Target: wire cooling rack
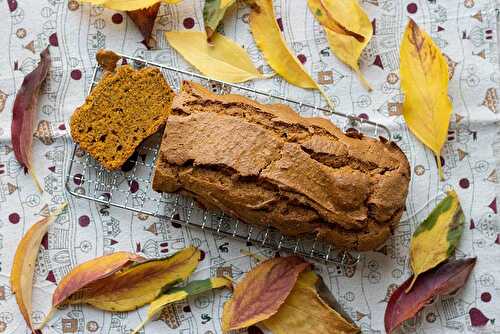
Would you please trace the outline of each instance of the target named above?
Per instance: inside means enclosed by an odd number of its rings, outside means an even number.
[[[264,228],[245,224],[222,213],[204,210],[198,207],[192,200],[176,194],[157,193],[152,188],[152,179],[161,136],[157,134],[143,142],[133,155],[124,165],[120,171],[108,171],[75,144],[69,163],[65,184],[68,191],[72,195],[99,203],[105,206],[114,206],[144,215],[159,217],[162,222],[206,230],[221,236],[243,240],[248,244],[257,245],[300,255],[329,263],[334,263],[345,269],[353,268],[359,261],[359,254],[335,250],[333,246],[312,237],[297,238],[287,237],[270,227]],[[159,68],[173,89],[178,92],[184,80],[196,81],[215,93],[222,94],[232,93],[243,95],[263,103],[280,103],[289,105],[295,110],[301,112],[310,112],[314,115],[323,114],[328,116],[345,131],[353,129],[369,136],[391,138],[389,129],[378,123],[354,116],[323,108],[251,88],[211,79],[204,76],[139,58],[117,53],[122,58],[122,62],[137,68],[151,66]],[[98,65],[93,72],[89,93],[101,77],[103,70]]]

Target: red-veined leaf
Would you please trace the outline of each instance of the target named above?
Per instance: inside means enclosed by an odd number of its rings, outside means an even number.
[[[407,280],[393,292],[389,300],[385,313],[384,319],[386,332],[390,333],[406,320],[412,318],[420,310],[425,306],[427,302],[438,296],[450,294],[460,288],[464,285],[476,262],[476,258],[469,258],[467,259],[457,260],[443,263],[433,269],[422,274],[416,279],[411,291],[408,293],[404,292],[412,282],[412,276]]]

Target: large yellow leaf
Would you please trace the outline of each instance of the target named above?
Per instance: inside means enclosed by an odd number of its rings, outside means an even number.
[[[310,334],[324,333],[347,334],[359,333],[360,329],[347,321],[337,312],[322,300],[318,294],[315,287],[317,276],[311,271],[306,271],[300,275],[297,283],[277,313],[262,322],[264,326],[271,330],[273,334],[287,334],[291,333]]]
[[[203,293],[213,289],[224,287],[232,288],[232,280],[225,277],[215,277],[209,279],[193,281],[183,287],[175,287],[167,290],[151,303],[148,309],[146,317],[141,323],[131,334],[137,333],[149,321],[167,305],[187,298],[187,297]]]
[[[435,154],[441,179],[443,179],[440,152],[447,138],[448,128],[452,110],[452,106],[448,94],[448,67],[446,59],[427,33],[421,30],[414,21],[410,19],[403,37],[400,52],[400,64],[401,88],[405,95],[403,106],[403,115],[408,126],[418,139],[424,143]]]
[[[460,239],[463,230],[465,218],[457,195],[454,191],[450,191],[447,196],[436,206],[430,214],[418,227],[415,231],[412,238],[410,248],[410,260],[412,269],[414,274],[413,279],[407,290],[409,292],[418,276],[422,273],[433,268],[450,257],[453,253]]]
[[[66,207],[66,202],[51,213],[48,217],[41,220],[32,226],[23,237],[17,247],[14,257],[10,278],[12,292],[15,294],[16,300],[22,315],[31,331],[35,333],[32,322],[31,314],[32,308],[32,287],[35,264],[42,239],[47,232],[50,225]]]
[[[253,36],[258,47],[262,52],[270,67],[286,80],[292,84],[304,88],[319,89],[317,84],[306,71],[300,62],[288,47],[279,27],[276,20],[272,0],[256,0],[255,3],[258,8],[252,10],[250,17],[250,25]]]
[[[363,50],[369,42],[373,34],[373,29],[368,17],[356,0],[308,0],[308,4],[311,11],[321,25],[323,25],[328,42],[332,52],[344,63],[351,67],[358,75],[361,81],[366,88],[370,90],[372,89],[362,74],[359,67],[359,59]]]
[[[142,306],[152,301],[159,295],[163,289],[187,279],[196,267],[200,258],[200,251],[194,247],[189,247],[178,252],[170,257],[162,259],[154,259],[133,265],[96,282],[88,285],[82,290],[78,298],[71,298],[66,302],[70,304],[85,303],[90,304],[102,310],[115,311],[130,311]]]
[[[255,67],[244,49],[231,40],[215,32],[211,38],[211,45],[207,41],[207,35],[203,32],[175,31],[165,33],[166,38],[172,47],[178,51],[187,61],[205,75],[211,78],[223,81],[235,83],[243,82],[248,80],[266,78]]]
[[[131,11],[135,10],[142,9],[152,6],[159,2],[170,4],[175,4],[180,2],[183,0],[79,0],[79,2],[90,3],[94,5],[100,5],[111,9],[125,11]]]

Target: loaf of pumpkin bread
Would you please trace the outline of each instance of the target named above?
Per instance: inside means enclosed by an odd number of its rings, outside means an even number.
[[[339,248],[362,250],[375,249],[387,239],[403,213],[410,177],[409,163],[397,145],[382,138],[378,140],[357,134],[345,134],[326,119],[301,117],[289,107],[282,105],[264,105],[238,95],[215,95],[199,85],[191,82],[184,82],[181,92],[174,98],[171,115],[167,121],[153,181],[153,189],[160,192],[173,192],[192,197],[201,205],[210,209],[218,209],[246,223],[274,227],[289,236],[313,234]]]

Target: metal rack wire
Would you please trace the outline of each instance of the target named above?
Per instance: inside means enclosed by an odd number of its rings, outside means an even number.
[[[151,186],[155,162],[159,148],[160,136],[156,135],[143,142],[136,152],[119,171],[109,172],[75,144],[68,167],[65,185],[68,192],[72,195],[99,203],[106,206],[114,206],[141,214],[158,217],[165,223],[169,223],[206,230],[221,236],[238,239],[252,244],[296,254],[345,267],[355,266],[359,260],[359,255],[344,251],[336,251],[333,247],[313,238],[292,238],[283,235],[271,227],[260,227],[244,224],[219,212],[206,211],[196,206],[192,200],[175,194],[163,194],[155,192]],[[252,88],[211,79],[201,75],[139,58],[117,53],[123,61],[134,67],[153,66],[159,68],[173,89],[178,91],[183,80],[197,81],[216,93],[222,94],[230,92],[247,96],[261,102],[287,104],[296,110],[313,109],[313,114],[323,113],[342,125],[343,130],[353,129],[374,137],[383,136],[390,139],[390,132],[385,126],[359,117],[321,108],[285,97],[277,96],[270,93],[256,90]],[[101,67],[96,67],[93,73],[89,94],[103,73]]]

